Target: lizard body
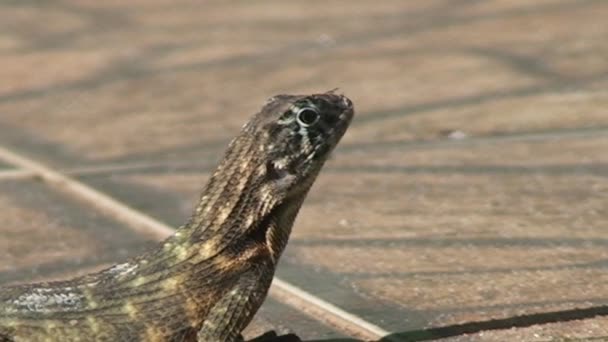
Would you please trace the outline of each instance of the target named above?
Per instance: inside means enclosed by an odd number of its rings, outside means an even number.
[[[222,160],[203,190],[200,201],[188,223],[176,230],[175,234],[149,251],[105,270],[66,281],[21,285],[0,288],[0,342],[145,341],[239,341],[241,333],[265,299],[279,258],[287,242],[293,222],[308,191],[329,154],[345,132],[353,116],[353,104],[344,96],[329,92],[309,96],[279,95],[272,98],[243,128],[241,132],[230,144]]]

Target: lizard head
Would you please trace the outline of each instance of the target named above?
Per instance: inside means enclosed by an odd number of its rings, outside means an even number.
[[[277,181],[287,184],[310,185],[326,159],[344,134],[354,114],[352,102],[345,96],[336,94],[332,91],[325,93],[306,96],[288,95],[278,95],[270,99],[258,115],[259,120],[252,120],[259,123],[253,130],[257,130],[257,139],[265,161],[266,176]]]
[[[196,242],[214,240],[207,245],[207,253],[219,251],[240,236],[253,237],[265,240],[275,262],[286,243],[294,219],[307,193],[328,156],[343,136],[354,115],[353,104],[347,97],[330,92],[305,96],[297,95],[278,95],[268,100],[261,110],[244,126],[240,133],[230,144],[220,164],[208,182],[189,226],[196,228],[189,238]],[[204,224],[206,229],[197,229]]]
[[[259,202],[270,208],[289,198],[304,194],[311,186],[329,154],[336,146],[344,134],[354,115],[353,103],[346,97],[330,91],[325,93],[308,95],[278,95],[270,98],[258,113],[244,125],[239,135],[232,140],[222,160],[205,188],[204,193],[221,193],[225,202],[232,203],[227,198],[232,195],[235,202],[244,191],[255,192]],[[203,196],[199,209],[215,205],[210,196]],[[261,215],[265,215],[262,209]]]

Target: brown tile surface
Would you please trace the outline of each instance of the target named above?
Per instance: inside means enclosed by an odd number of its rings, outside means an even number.
[[[382,1],[317,2],[271,0],[237,4],[223,1],[56,1],[0,3],[0,64],[0,122],[0,143],[61,169],[81,169],[80,179],[171,225],[180,225],[189,213],[201,186],[230,138],[267,97],[276,93],[323,91],[337,86],[355,101],[358,112],[355,122],[305,204],[279,272],[279,276],[379,325],[410,337],[433,334],[444,327],[458,340],[536,340],[605,335],[603,318],[567,322],[566,310],[606,305],[608,295],[605,245],[608,130],[608,86],[607,2],[602,0]],[[539,315],[562,309],[561,322],[459,336],[457,324],[472,323],[478,331],[491,327],[483,322],[526,314]],[[305,322],[296,311],[285,311],[279,302],[263,307],[271,322]],[[77,242],[99,233],[78,226],[64,230],[54,243],[83,246]],[[11,219],[32,215],[39,204],[6,202]],[[135,165],[139,163],[159,163],[128,170],[82,174],[83,167]],[[39,252],[72,272],[80,268],[49,247]],[[293,330],[315,331],[314,323],[302,323]],[[310,339],[335,335],[324,327]],[[15,242],[29,241],[15,231]]]
[[[283,278],[339,306],[395,331],[420,329],[428,326],[437,327],[465,322],[604,304],[608,281],[604,272],[608,258],[604,246],[608,238],[603,228],[608,222],[604,209],[608,187],[605,181],[608,164],[603,152],[608,146],[605,137],[581,137],[575,136],[529,141],[507,141],[406,150],[387,149],[366,160],[353,151],[337,152],[308,198],[293,232],[293,238],[278,273]],[[188,216],[208,173],[208,166],[193,165],[189,167],[158,169],[145,173],[134,171],[82,176],[83,180],[146,212],[174,225],[182,224]]]
[[[140,252],[146,247],[154,243],[134,233],[82,204],[76,200],[55,192],[40,182],[31,180],[9,181],[0,181],[0,206],[2,210],[2,224],[0,230],[0,283],[3,284],[61,277],[67,274],[75,274],[90,271],[124,259]]]
[[[608,126],[608,118],[602,110],[606,105],[606,25],[601,25],[608,9],[602,1],[575,1],[509,2],[427,1],[419,5],[394,1],[378,3],[360,1],[319,6],[301,2],[282,2],[274,0],[236,6],[221,1],[199,5],[194,1],[140,3],[128,5],[95,4],[78,1],[34,3],[4,3],[0,14],[5,31],[0,62],[11,67],[3,69],[0,76],[7,80],[0,89],[0,141],[18,146],[57,165],[108,162],[143,159],[202,158],[213,156],[267,97],[278,92],[310,92],[339,87],[354,99],[360,114],[344,144],[437,139],[454,130],[473,136]]]
[[[479,146],[436,148],[426,151],[380,151],[368,160],[337,156],[335,168],[323,175],[309,199],[300,217],[300,228],[294,230],[291,248],[294,263],[339,274],[342,282],[380,303],[388,302],[419,313],[432,326],[438,326],[576,306],[591,303],[603,306],[608,289],[603,279],[606,256],[603,244],[607,236],[604,228],[608,222],[604,208],[607,200],[606,165],[602,151],[607,147],[605,138],[580,139],[576,138],[529,143],[509,142]],[[391,323],[390,330],[409,325],[407,321]]]

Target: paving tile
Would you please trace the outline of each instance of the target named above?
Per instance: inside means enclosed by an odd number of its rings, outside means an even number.
[[[341,3],[326,4],[321,8],[304,1],[282,2],[275,0],[237,6],[219,1],[201,6],[191,1],[160,1],[132,4],[93,4],[74,1],[36,5],[10,2],[1,5],[0,20],[8,29],[0,42],[0,62],[11,67],[1,70],[0,78],[14,80],[0,85],[0,141],[60,167],[141,160],[209,159],[216,155],[267,97],[278,92],[324,91],[338,86],[355,101],[359,114],[343,144],[371,144],[381,142],[443,139],[452,133],[478,136],[599,127],[608,128],[606,85],[608,68],[606,36],[608,27],[600,25],[608,13],[608,5],[601,1],[504,1],[473,2],[427,1],[422,4],[386,1],[381,4],[353,0],[346,9]],[[27,77],[32,69],[38,70],[35,77]]]
[[[0,181],[0,207],[2,207],[0,234],[4,237],[0,242],[0,285],[15,284],[35,281],[64,279],[102,269],[139,253],[158,243],[138,235],[71,198],[53,191],[40,182],[19,180],[19,181]],[[281,334],[294,332],[305,339],[334,338],[346,336],[312,319],[285,305],[269,299],[248,329],[246,336],[252,338],[270,330],[275,330]]]
[[[109,174],[105,173],[96,174],[72,175],[79,180],[95,188],[100,189],[130,206],[170,225],[176,227],[186,223],[198,199],[203,186],[209,175],[210,169],[196,165],[192,167],[177,168],[158,168],[145,172],[139,170],[113,171]]]
[[[278,271],[279,276],[320,297],[393,331],[415,331],[426,328],[511,317],[522,313],[540,313],[606,304],[605,268],[608,258],[605,249],[608,237],[603,230],[608,221],[603,209],[606,201],[608,157],[603,153],[608,147],[606,137],[566,137],[537,141],[506,141],[472,144],[467,148],[448,146],[401,151],[397,148],[380,151],[366,160],[355,151],[337,152],[309,196],[296,223],[292,238]],[[187,168],[81,176],[82,180],[113,195],[139,209],[176,226],[185,222],[209,173],[208,166]]]
[[[456,153],[450,148],[400,152],[396,149],[382,152],[367,160],[350,155],[336,159],[335,173],[323,174],[316,187],[324,191],[313,191],[301,215],[301,228],[294,230],[291,249],[294,265],[320,270],[320,276],[330,273],[339,276],[339,281],[378,301],[376,305],[397,304],[406,312],[392,322],[382,317],[391,330],[418,329],[426,325],[438,326],[538,311],[575,307],[585,303],[604,304],[602,293],[608,292],[602,281],[605,255],[603,245],[606,235],[603,229],[608,220],[603,209],[606,201],[606,158],[602,151],[607,147],[605,138],[562,140],[532,143],[508,143],[474,146]],[[291,281],[313,284],[312,280],[297,280],[298,272],[292,272]],[[364,316],[368,310],[354,307]]]
[[[202,6],[196,1],[71,2],[7,2],[0,4],[0,63],[5,66],[0,72],[0,95],[0,143],[61,169],[142,163],[181,165],[81,176],[83,180],[176,227],[187,218],[201,186],[227,142],[267,97],[276,93],[321,91],[338,87],[355,101],[358,113],[352,127],[308,199],[278,275],[390,330],[407,333],[451,325],[605,304],[605,220],[608,117],[605,113],[608,81],[607,2],[600,0],[522,0],[401,2],[397,1],[312,4],[306,1],[263,1],[238,5],[214,0]],[[603,334],[604,317],[452,338],[488,340],[546,338]],[[77,272],[107,261],[74,262],[59,256],[57,269],[34,271],[32,278]],[[93,232],[77,227],[60,236],[73,246]],[[3,279],[20,282],[27,274],[13,269]],[[281,303],[267,304],[267,313],[282,312]],[[15,211],[28,206],[14,204]],[[299,317],[296,311],[284,317]]]
[[[0,249],[0,283],[25,282],[87,272],[117,262],[135,254],[150,246],[153,242],[134,233],[82,204],[74,199],[51,190],[42,183],[30,180],[8,181],[0,181],[0,207],[2,207],[2,219]]]

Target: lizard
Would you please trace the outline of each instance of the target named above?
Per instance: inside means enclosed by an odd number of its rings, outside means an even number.
[[[218,166],[207,182],[190,219],[171,236],[143,253],[100,271],[68,280],[16,285],[0,288],[0,342],[77,342],[99,341],[103,342],[142,341],[161,342],[243,341],[242,330],[248,325],[266,297],[279,259],[288,241],[296,215],[323,165],[346,131],[354,115],[353,103],[346,96],[330,92],[308,95],[278,95],[271,98],[242,128],[240,132],[230,143]]]

